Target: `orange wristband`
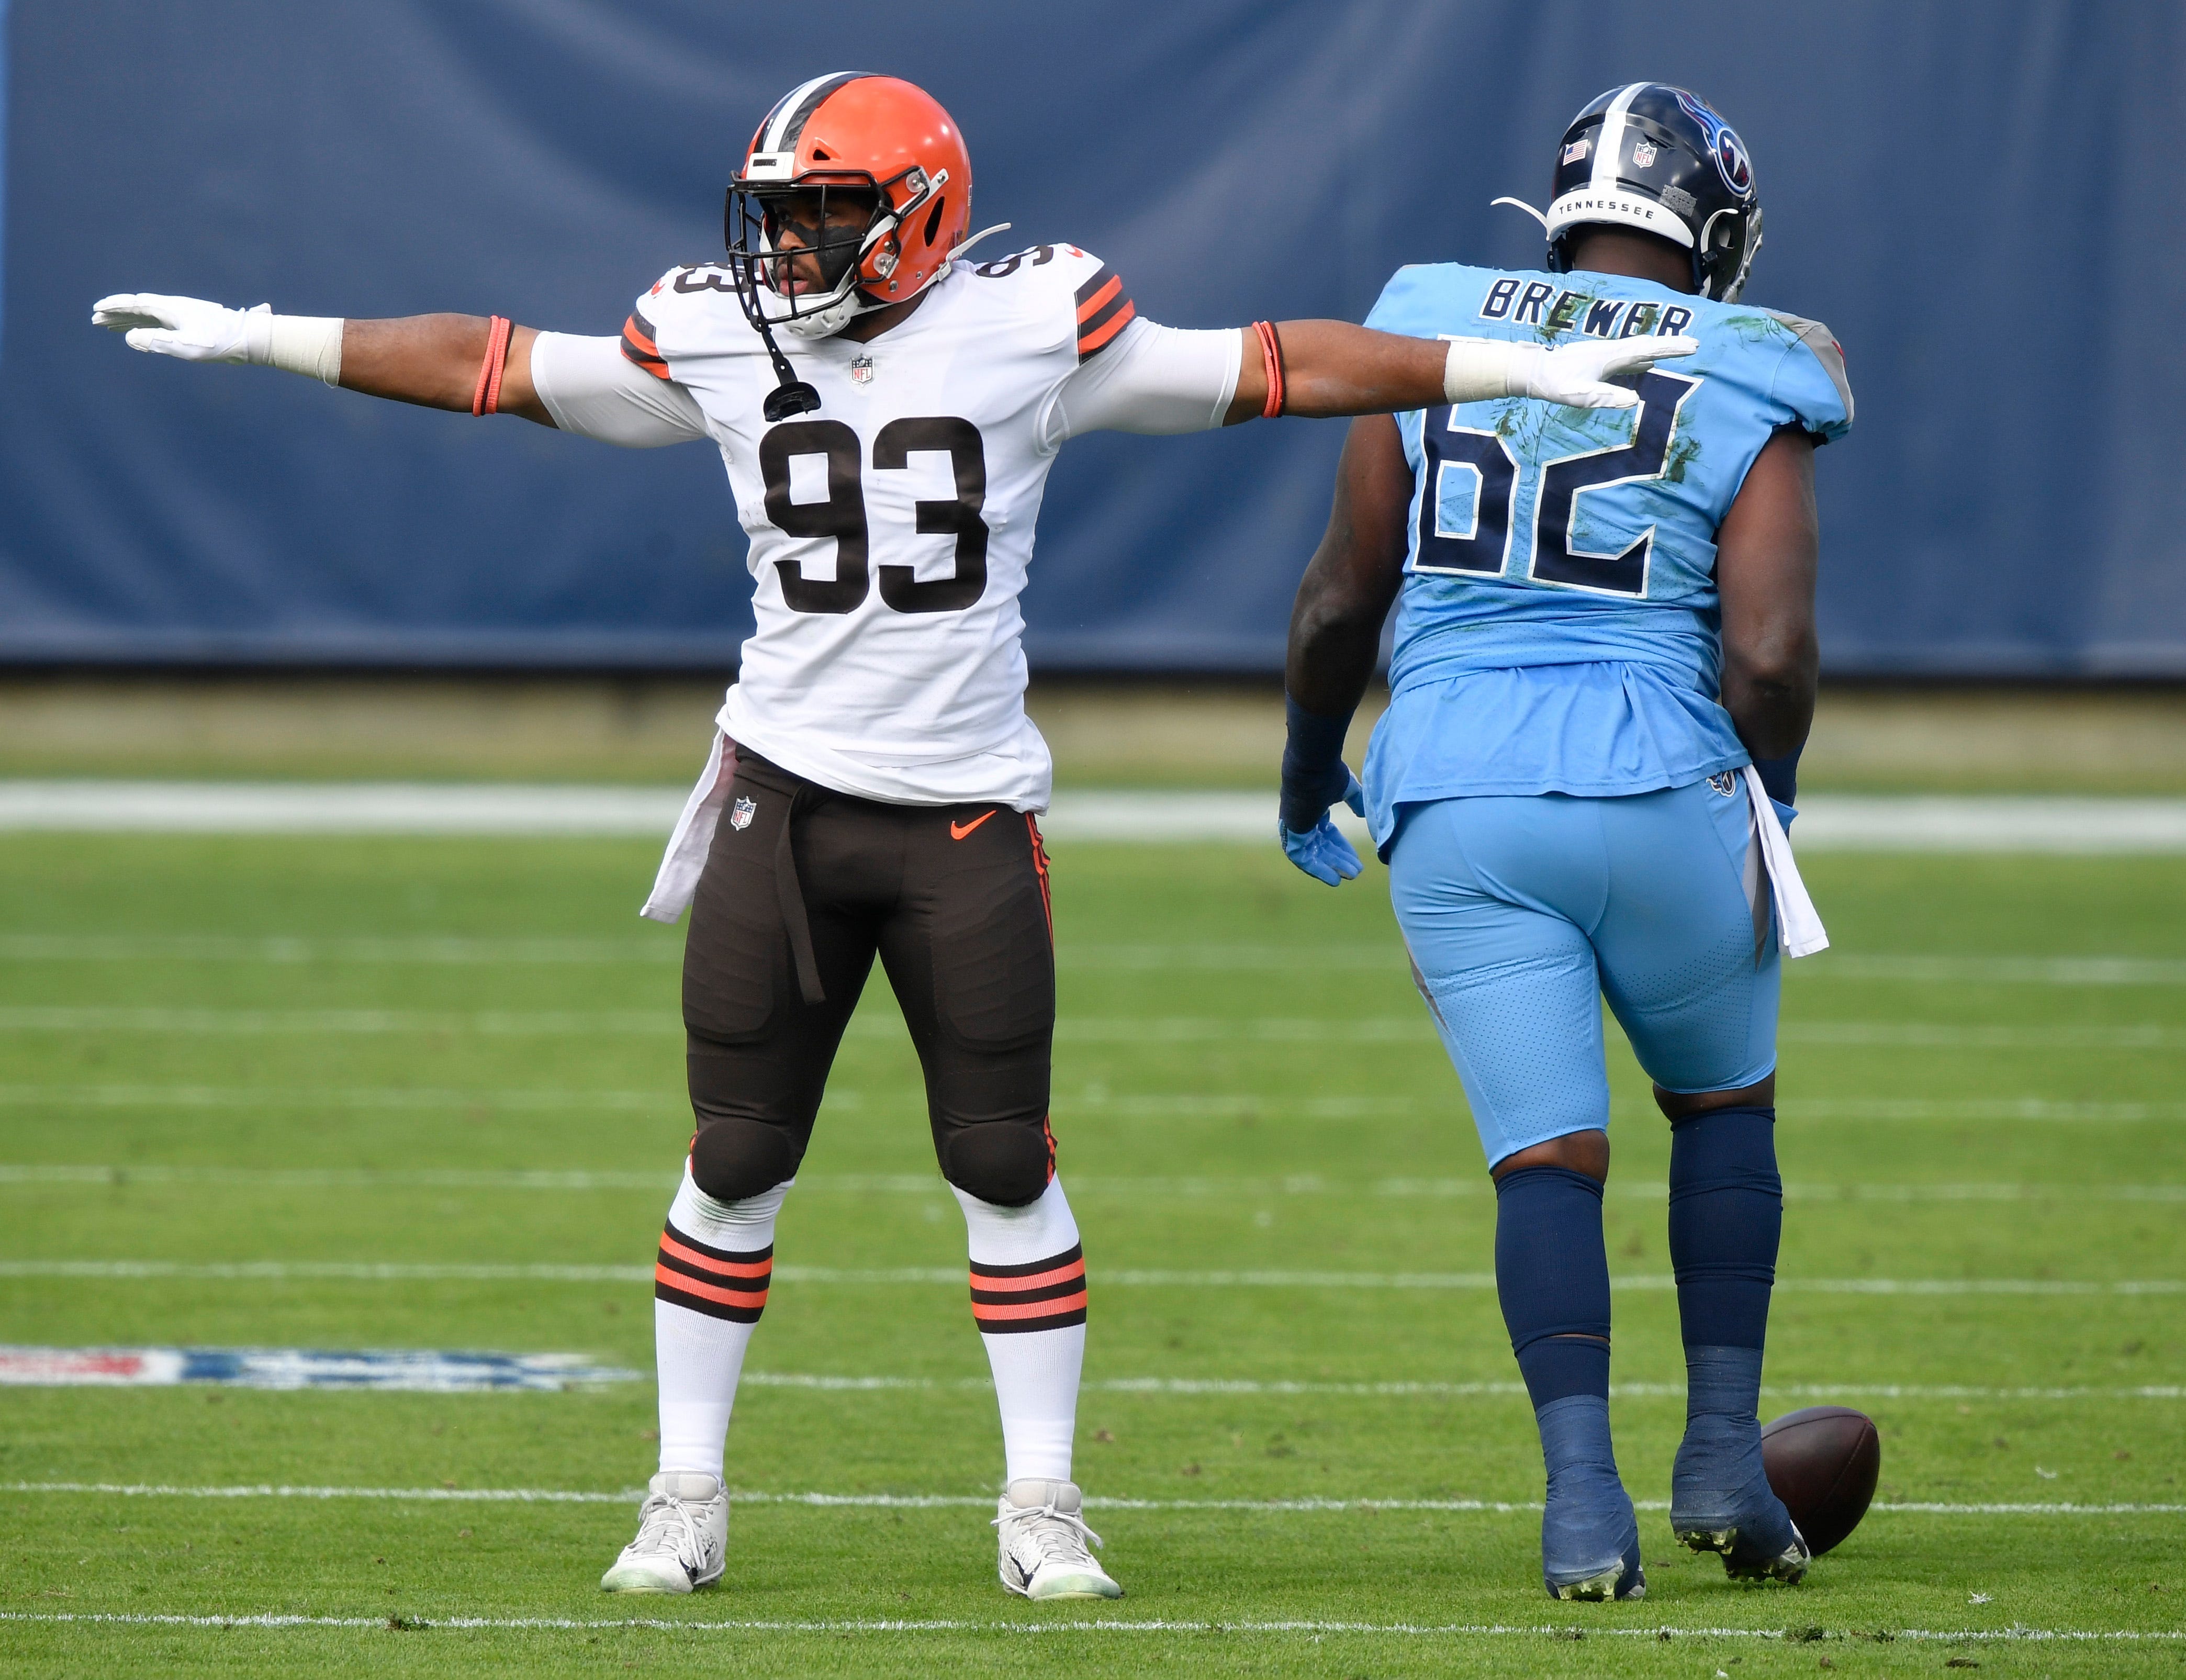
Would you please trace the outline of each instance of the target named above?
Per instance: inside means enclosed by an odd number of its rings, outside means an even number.
[[[488,344],[480,368],[474,394],[472,414],[480,416],[496,412],[506,361],[513,333],[513,321],[496,315],[490,318]]]
[[[1274,324],[1266,321],[1257,321],[1253,324],[1262,344],[1267,381],[1267,391],[1262,417],[1274,418],[1282,416],[1286,397],[1285,374],[1280,339]]]

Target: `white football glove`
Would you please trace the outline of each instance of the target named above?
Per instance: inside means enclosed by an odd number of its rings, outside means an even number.
[[[1617,409],[1634,406],[1639,400],[1636,392],[1606,382],[1610,378],[1644,373],[1658,360],[1687,356],[1701,348],[1697,340],[1686,335],[1604,340],[1586,337],[1552,348],[1539,344],[1461,339],[1452,342],[1445,372],[1445,395],[1452,403],[1505,397],[1533,398],[1574,407]]]
[[[264,364],[269,360],[272,316],[270,304],[245,311],[193,298],[153,294],[121,294],[102,298],[93,307],[92,324],[123,333],[130,348],[188,361]]]
[[[1511,393],[1571,406],[1588,408],[1622,408],[1634,406],[1640,399],[1634,391],[1606,382],[1613,377],[1639,375],[1650,370],[1657,360],[1690,356],[1700,348],[1697,339],[1685,335],[1607,340],[1583,338],[1552,348],[1533,345],[1538,358],[1524,372],[1524,389]]]

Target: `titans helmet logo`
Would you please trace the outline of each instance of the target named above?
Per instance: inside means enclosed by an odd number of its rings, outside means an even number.
[[[1710,153],[1727,187],[1741,199],[1750,195],[1753,189],[1753,176],[1749,155],[1740,137],[1716,112],[1690,94],[1680,90],[1675,95],[1679,105],[1701,126]]]

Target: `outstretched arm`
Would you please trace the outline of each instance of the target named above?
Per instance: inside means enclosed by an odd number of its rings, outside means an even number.
[[[1698,341],[1684,336],[1603,340],[1581,336],[1553,348],[1538,343],[1479,339],[1423,339],[1387,333],[1335,320],[1276,322],[1272,329],[1277,356],[1271,358],[1257,328],[1243,329],[1236,389],[1224,423],[1236,424],[1268,412],[1271,378],[1281,378],[1279,412],[1311,418],[1408,412],[1450,403],[1522,396],[1581,407],[1628,407],[1637,402],[1636,393],[1606,381],[1646,372],[1656,360],[1690,355]]]
[[[1819,663],[1814,602],[1819,541],[1813,484],[1814,441],[1803,433],[1788,429],[1778,432],[1757,456],[1718,531],[1716,574],[1722,612],[1722,700],[1772,795],[1786,804],[1792,804],[1792,767],[1812,726]]]
[[[345,321],[339,382],[343,388],[389,399],[463,412],[471,411],[481,366],[487,353],[490,323],[485,317],[437,314],[401,318]],[[512,328],[496,409],[551,427],[556,423],[537,396],[531,372],[531,350],[538,329],[518,325]]]
[[[103,298],[94,307],[92,322],[125,333],[131,348],[194,361],[214,361],[277,367],[373,395],[463,412],[472,412],[489,347],[490,322],[484,317],[436,314],[386,320],[345,320],[272,315],[265,306],[244,311],[201,300],[162,294],[126,294]],[[556,424],[535,391],[530,357],[537,330],[518,325],[511,332],[495,412],[515,414],[550,427]]]

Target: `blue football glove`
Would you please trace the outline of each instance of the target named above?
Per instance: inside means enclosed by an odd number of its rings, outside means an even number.
[[[1279,817],[1278,835],[1287,857],[1300,871],[1332,887],[1361,874],[1363,865],[1354,847],[1323,811],[1314,828],[1303,833],[1292,830]],[[1341,798],[1354,815],[1364,815],[1363,789],[1356,776],[1345,767],[1346,787]]]

